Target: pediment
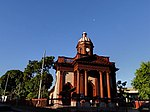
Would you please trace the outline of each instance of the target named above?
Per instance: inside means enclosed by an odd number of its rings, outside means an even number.
[[[100,56],[96,55],[92,55],[94,56],[87,56],[80,58],[76,60],[77,63],[81,63],[85,64],[83,63],[88,64],[95,64],[98,65],[96,64],[101,65],[112,65],[112,62],[109,61],[109,57]]]

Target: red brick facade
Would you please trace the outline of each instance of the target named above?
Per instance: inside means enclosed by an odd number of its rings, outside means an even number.
[[[79,41],[76,48],[77,48],[77,53],[75,57],[74,58],[62,57],[58,57],[58,59],[55,65],[56,72],[59,71],[60,71],[59,80],[59,90],[57,91],[61,92],[64,84],[68,82],[66,82],[66,74],[68,74],[67,76],[73,78],[74,78],[72,83],[71,81],[72,86],[77,88],[76,89],[75,92],[78,94],[86,96],[93,97],[99,96],[101,98],[107,97],[108,98],[114,98],[116,94],[116,73],[114,73],[118,70],[115,66],[115,63],[109,61],[109,57],[99,56],[95,54],[93,54],[93,49],[94,47],[92,41],[88,38],[86,33],[83,33],[82,37]],[[73,73],[73,76],[69,74],[70,73]]]

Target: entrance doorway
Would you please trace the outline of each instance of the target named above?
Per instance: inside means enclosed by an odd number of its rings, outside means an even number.
[[[88,94],[87,92],[88,96],[88,97],[93,98],[93,90],[94,86],[92,82],[90,81],[88,81]]]
[[[63,105],[70,105],[71,103],[71,90],[73,86],[72,86],[70,82],[67,82],[64,86],[63,84],[63,89],[61,93],[62,97],[62,101]]]

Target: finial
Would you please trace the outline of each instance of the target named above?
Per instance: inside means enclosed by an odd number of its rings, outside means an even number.
[[[85,37],[87,36],[87,33],[85,32],[83,32],[82,36]]]

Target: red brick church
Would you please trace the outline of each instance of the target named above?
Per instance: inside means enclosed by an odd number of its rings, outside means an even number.
[[[55,64],[56,76],[56,82],[52,92],[51,92],[50,96],[53,98],[59,98],[63,97],[59,94],[64,91],[66,87],[65,84],[69,85],[69,89],[73,88],[73,92],[70,92],[71,96],[75,93],[75,94],[79,96],[92,98],[96,97],[103,98],[114,98],[116,95],[116,71],[118,70],[115,66],[115,62],[110,62],[109,57],[102,56],[96,55],[98,54],[93,54],[93,50],[94,46],[90,38],[87,37],[87,33],[83,32],[81,39],[78,42],[76,47],[77,53],[75,57],[71,58],[72,57],[59,56],[58,59]],[[70,99],[70,104],[72,105],[76,103],[77,102]],[[59,100],[54,100],[53,103],[61,103],[61,101]]]

